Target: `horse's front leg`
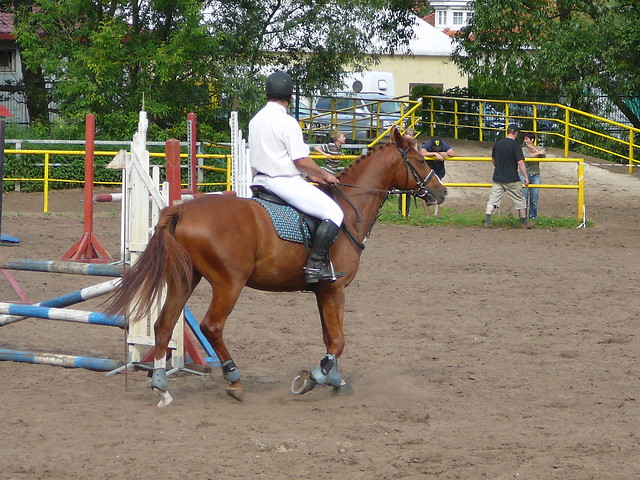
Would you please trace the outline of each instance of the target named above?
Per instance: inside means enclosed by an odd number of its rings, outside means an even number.
[[[327,385],[334,387],[334,392],[343,394],[352,392],[351,386],[343,379],[339,371],[338,360],[345,346],[343,326],[344,306],[345,295],[344,288],[335,288],[335,284],[325,288],[319,287],[316,291],[316,297],[322,325],[324,342],[328,353],[311,372],[303,371],[295,378],[292,384],[292,393],[297,394],[303,394],[313,389],[316,384]]]

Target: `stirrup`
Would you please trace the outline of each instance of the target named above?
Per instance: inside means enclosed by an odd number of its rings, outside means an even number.
[[[305,279],[308,284],[312,284],[317,283],[320,281],[328,281],[333,282],[344,275],[344,272],[337,272],[334,270],[332,262],[329,262],[329,268],[323,264],[320,268],[311,267],[307,266],[303,267],[305,274]]]

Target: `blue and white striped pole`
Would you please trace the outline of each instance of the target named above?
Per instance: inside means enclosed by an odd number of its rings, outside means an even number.
[[[95,285],[91,286],[57,297],[35,304],[33,306],[62,308],[89,300],[111,292],[116,288],[122,279],[117,278]],[[0,326],[11,324],[29,317],[14,315],[0,315]]]
[[[90,312],[68,309],[6,303],[0,303],[0,314],[7,314],[56,320],[90,324],[111,326],[124,327],[126,322],[123,316],[109,316],[105,314],[96,312]]]
[[[45,353],[36,353],[0,348],[0,360],[37,364],[41,364],[74,368],[82,368],[97,371],[110,371],[122,367],[124,362],[108,359],[61,354]]]
[[[113,277],[120,277],[124,274],[124,269],[122,265],[110,264],[94,264],[74,263],[66,261],[44,260],[46,261],[25,259],[0,262],[0,269],[35,271],[42,272],[63,273],[100,276]]]

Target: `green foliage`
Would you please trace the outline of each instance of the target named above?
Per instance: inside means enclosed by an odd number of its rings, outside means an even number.
[[[440,219],[425,216],[420,200],[416,201],[412,198],[408,217],[404,217],[398,213],[398,203],[397,196],[390,196],[382,207],[378,221],[383,223],[400,225],[425,226],[483,227],[484,219],[484,211],[479,209],[461,209],[457,207],[447,207],[443,204],[439,210]],[[555,217],[539,216],[536,221],[536,228],[545,229],[568,228],[576,228],[582,223],[574,217]],[[520,228],[520,220],[509,215],[493,214],[492,223],[496,228]],[[594,223],[588,220],[585,225],[590,228]]]
[[[417,86],[411,91],[415,98],[424,98],[424,107],[421,112],[421,130],[426,131],[428,130],[431,120],[430,112],[431,100],[428,95],[462,98],[471,96],[471,92],[468,88],[460,87],[454,87],[443,92],[429,86]],[[434,105],[436,112],[433,118],[434,135],[451,138],[455,137],[455,131],[454,127],[455,119],[455,104],[454,100],[442,99],[436,99]],[[477,116],[469,115],[458,115],[458,138],[463,139],[478,140],[478,120]],[[477,101],[458,101],[458,111],[474,114],[478,114],[478,105]],[[476,128],[463,128],[464,125],[476,126]]]
[[[89,2],[85,0],[35,0],[14,2],[16,35],[24,66],[31,71],[37,71],[52,84],[49,98],[64,123],[80,126],[88,112],[96,114],[100,137],[127,138],[135,129],[138,111],[144,106],[150,121],[150,132],[169,130],[182,123],[187,113],[193,110],[198,116],[199,124],[214,131],[228,130],[226,115],[231,109],[238,109],[242,123],[246,123],[264,101],[263,87],[265,74],[276,68],[287,69],[294,77],[301,94],[338,86],[344,71],[372,66],[380,53],[391,51],[397,45],[407,44],[413,33],[411,11],[417,5],[411,0],[352,0],[301,2],[282,2],[274,0],[169,0],[141,2],[134,0],[113,0],[105,2]]]
[[[597,112],[597,98],[604,93],[612,98],[640,91],[640,37],[638,26],[640,15],[640,3],[634,0],[623,0],[604,2],[597,0],[530,0],[525,2],[509,0],[476,0],[470,5],[475,11],[471,24],[459,35],[460,41],[452,58],[463,71],[471,75],[473,88],[479,96],[518,99],[528,99],[540,95],[551,96],[573,107],[589,112]],[[631,121],[638,124],[638,119],[632,115]]]

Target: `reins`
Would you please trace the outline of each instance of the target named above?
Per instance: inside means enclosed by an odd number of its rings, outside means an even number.
[[[385,197],[380,207],[380,209],[390,194],[411,194],[413,197],[422,198],[429,195],[426,186],[428,182],[434,174],[433,170],[422,180],[416,168],[409,160],[407,154],[412,147],[408,147],[406,150],[401,149],[397,142],[392,141],[400,153],[404,161],[406,169],[407,180],[411,171],[418,190],[388,190],[356,185],[348,184],[340,182],[331,186],[335,191],[339,192],[348,204],[354,209],[356,216],[356,231],[359,233],[360,214],[357,208],[350,199],[348,195],[344,192],[339,187],[355,188],[375,192],[385,193]],[[347,226],[343,222],[342,228],[346,235],[353,244],[361,250],[365,250],[365,242],[359,242]],[[370,234],[379,216],[380,215],[376,215],[365,236],[365,240]]]

